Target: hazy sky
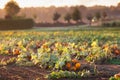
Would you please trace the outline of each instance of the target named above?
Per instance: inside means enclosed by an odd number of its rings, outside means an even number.
[[[118,5],[116,4],[120,2],[120,0],[14,0],[18,2],[20,7],[32,7],[43,6],[48,7],[53,5],[56,6],[64,6],[68,5],[66,6],[77,5],[84,5],[88,6],[99,5],[104,5],[108,6],[113,5]],[[4,5],[9,1],[11,0],[0,0],[0,8],[4,8]]]

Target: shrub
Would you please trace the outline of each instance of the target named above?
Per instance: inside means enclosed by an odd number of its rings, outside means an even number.
[[[0,20],[0,30],[5,30],[18,29],[28,29],[33,27],[34,25],[34,21],[31,19],[6,19],[8,20],[4,19],[6,20]]]
[[[112,22],[106,22],[102,24],[102,26],[107,27],[119,27],[120,26],[120,22],[118,21],[114,21]]]
[[[113,22],[112,21],[111,26],[115,27],[113,26],[117,26],[117,22]]]
[[[119,27],[120,25],[120,21],[112,21],[108,22],[104,22],[102,25],[102,26],[109,27]]]

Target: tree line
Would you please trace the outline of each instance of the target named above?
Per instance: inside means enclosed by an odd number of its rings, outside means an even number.
[[[76,7],[72,13],[70,14],[68,11],[64,16],[64,20],[68,22],[66,23],[70,23],[70,21],[71,19],[75,21],[77,23],[82,22],[82,14],[77,7]],[[91,25],[92,20],[96,21],[105,20],[107,16],[107,13],[105,12],[97,12],[93,14],[89,13],[86,15],[86,19],[89,20],[89,24]],[[53,15],[53,20],[56,22],[58,22],[59,18],[62,17],[60,16],[62,15],[57,12],[56,11]]]
[[[15,17],[16,17],[17,13],[20,11],[20,7],[19,6],[15,1],[12,0],[10,1],[6,4],[4,10],[5,8],[6,13],[5,18],[7,19],[11,19]],[[75,7],[72,12],[70,12],[68,11],[64,16],[65,17],[63,17],[66,22],[70,23],[71,21],[72,20],[76,22],[77,23],[82,22],[82,14],[78,7]],[[107,12],[103,11],[103,12],[98,11],[94,13],[87,13],[86,16],[87,21],[88,19],[90,26],[93,19],[95,21],[105,20],[108,15]],[[53,15],[53,17],[51,17],[55,23],[58,22],[59,22],[60,17],[64,15],[60,14],[60,13],[56,11]],[[34,14],[33,17],[35,20],[37,17],[37,15]],[[120,2],[118,5],[119,8],[120,4]]]
[[[68,13],[70,12],[66,13],[65,17],[64,15],[64,20],[68,22],[69,24],[71,19],[73,19],[75,22],[76,20],[76,23],[80,22],[82,18],[81,13],[78,9],[79,8],[75,8],[72,14]],[[53,15],[53,20],[56,22],[58,22],[58,20],[61,16],[62,15],[57,12],[56,11]]]

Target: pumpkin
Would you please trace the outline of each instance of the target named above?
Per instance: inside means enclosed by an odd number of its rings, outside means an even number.
[[[66,63],[66,67],[69,71],[71,67],[71,63],[69,62]]]
[[[116,49],[115,51],[114,49],[114,53],[117,55],[120,55],[120,50]]]
[[[79,69],[81,65],[79,62],[75,64],[76,69]]]
[[[120,72],[119,74],[115,74],[114,77],[116,79],[120,79]]]
[[[17,49],[15,49],[13,54],[15,55],[19,55],[20,53],[21,52]]]

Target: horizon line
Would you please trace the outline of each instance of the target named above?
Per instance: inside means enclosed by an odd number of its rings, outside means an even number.
[[[80,6],[84,6],[89,8],[90,7],[100,6],[107,7],[111,7],[112,6],[117,7],[117,5],[108,5],[110,6],[106,5],[99,5],[99,4],[87,6],[85,5],[80,5],[82,4],[78,5],[69,5],[71,6],[67,5],[59,6],[54,5],[46,6],[29,6],[21,7],[20,5],[20,8],[48,8],[53,7],[57,8],[62,7],[73,7]],[[1,8],[0,6],[0,9],[5,9],[3,8],[5,7]]]

